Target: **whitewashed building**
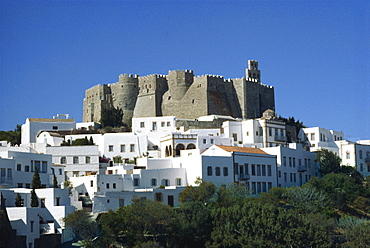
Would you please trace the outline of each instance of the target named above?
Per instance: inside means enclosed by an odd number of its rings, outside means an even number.
[[[278,147],[262,148],[265,152],[269,154],[276,155],[277,163],[277,178],[279,187],[284,187],[301,186],[305,183],[309,181],[312,176],[319,176],[319,166],[316,160],[316,155],[314,152],[306,151],[303,149],[301,144],[291,143],[289,147]]]
[[[338,154],[342,161],[343,165],[351,166],[357,169],[357,171],[361,173],[364,177],[370,176],[370,144],[363,141],[360,143],[342,140],[343,141],[337,141],[336,143],[339,149],[339,153]]]
[[[222,126],[225,137],[231,137],[233,141],[236,146],[255,147],[261,148],[266,147],[287,146],[288,141],[286,129],[287,129],[285,122],[277,118],[272,117],[274,116],[264,117],[265,118],[243,120],[235,121],[228,121],[224,122]],[[267,114],[266,110],[264,114]]]
[[[38,135],[40,131],[45,131],[68,130],[72,130],[76,128],[76,124],[74,120],[72,119],[60,119],[56,118],[54,119],[40,118],[27,118],[25,124],[22,125],[21,132],[21,143],[22,145],[26,145],[30,143],[36,143],[37,135]]]
[[[50,247],[57,247],[57,246],[52,246],[53,242],[57,241],[61,242],[58,245],[72,239],[72,233],[65,229],[62,219],[75,210],[75,207],[70,206],[69,193],[67,189],[58,189],[54,188],[38,189],[35,190],[36,194],[39,199],[39,207],[30,207],[31,197],[31,189],[25,189],[15,188],[11,189],[0,189],[1,194],[6,201],[1,203],[5,205],[12,229],[17,230],[17,236],[26,236],[26,242],[25,247],[37,247],[38,242],[49,242]],[[19,207],[16,207],[15,200],[18,193],[21,197],[23,206]],[[58,235],[60,236],[57,240],[54,235]]]
[[[319,127],[312,127],[308,128],[305,128],[301,129],[298,135],[301,140],[307,142],[309,147],[312,152],[322,149],[326,149],[332,151],[337,154],[338,154],[339,151],[336,142],[344,139],[344,133],[340,131],[340,132]]]

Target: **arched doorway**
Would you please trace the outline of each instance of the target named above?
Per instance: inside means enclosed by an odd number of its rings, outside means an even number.
[[[181,150],[185,150],[185,146],[184,145],[180,143],[180,145],[179,143],[176,147],[176,152],[175,156],[180,156],[180,152]]]

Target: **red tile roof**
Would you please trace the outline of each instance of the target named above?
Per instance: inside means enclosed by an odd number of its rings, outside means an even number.
[[[218,147],[228,152],[239,152],[244,153],[261,154],[269,154],[258,148],[240,147],[235,146],[231,146],[215,145]]]

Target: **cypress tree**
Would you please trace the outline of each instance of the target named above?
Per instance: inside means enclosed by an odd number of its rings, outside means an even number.
[[[54,173],[53,178],[53,188],[58,188],[58,182],[56,177]]]
[[[31,194],[31,207],[38,207],[39,205],[38,197],[37,196],[35,192],[35,189],[32,189]]]
[[[41,181],[38,171],[37,167],[35,167],[35,170],[31,184],[31,188],[33,189],[37,189],[41,188]]]
[[[23,199],[22,199],[20,194],[18,192],[15,200],[15,203],[16,207],[23,207]]]

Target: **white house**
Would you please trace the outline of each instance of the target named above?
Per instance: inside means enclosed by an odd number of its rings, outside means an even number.
[[[262,150],[269,154],[276,155],[277,163],[277,169],[278,187],[284,187],[301,186],[305,183],[309,181],[312,176],[319,176],[318,170],[318,166],[317,162],[315,158],[315,153],[307,151],[303,149],[301,144],[291,143],[289,147],[278,147],[262,148]]]
[[[338,154],[342,161],[343,166],[344,165],[351,166],[355,168],[365,177],[370,176],[370,143],[363,142],[361,143],[354,142],[342,140],[343,141],[337,141],[336,143],[339,149],[339,153]]]
[[[22,145],[26,145],[30,143],[36,143],[36,139],[39,132],[41,131],[45,131],[68,130],[72,130],[76,128],[76,124],[74,120],[72,119],[60,119],[32,118],[27,118],[26,123],[22,125],[21,134],[21,143]]]
[[[253,119],[234,121],[228,121],[224,122],[222,126],[225,137],[231,137],[233,140],[235,145],[239,146],[252,147],[260,147],[258,148],[267,147],[286,146],[288,141],[286,129],[287,129],[285,122],[277,118],[276,118],[270,116],[257,119]]]
[[[298,135],[301,140],[304,141],[308,142],[309,147],[310,145],[310,150],[313,152],[322,149],[327,149],[334,152],[335,152],[337,155],[339,151],[336,142],[344,139],[344,133],[340,131],[340,132],[318,127],[312,127],[308,128],[305,128],[301,129]]]
[[[34,174],[35,168],[37,168],[40,176],[41,182],[43,187],[49,187],[53,185],[52,162],[52,155],[34,153],[13,151],[13,148],[8,150],[0,150],[0,184],[4,187],[30,188],[31,182]]]
[[[72,239],[72,233],[65,229],[62,219],[75,210],[75,208],[69,205],[69,193],[67,189],[58,189],[54,188],[38,189],[35,190],[36,194],[39,199],[39,207],[30,207],[31,197],[30,189],[17,189],[0,189],[3,199],[6,199],[5,203],[6,209],[12,228],[17,231],[17,236],[26,236],[26,242],[25,247],[37,247],[38,242],[50,242],[50,245],[55,242],[55,235],[60,235],[60,242],[62,243]],[[23,206],[19,207],[15,207],[15,200],[18,193],[21,197]]]

